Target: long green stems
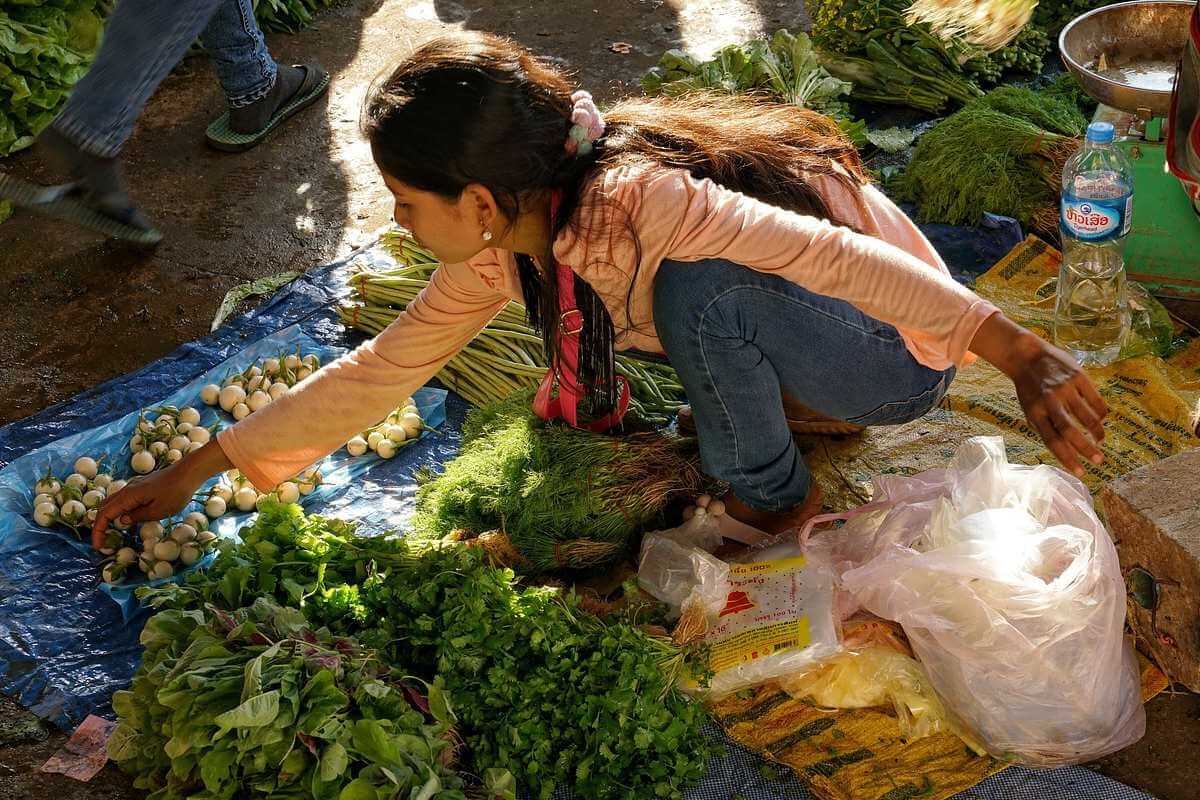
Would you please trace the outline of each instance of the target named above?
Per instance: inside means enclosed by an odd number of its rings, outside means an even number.
[[[545,374],[547,366],[542,338],[527,323],[523,305],[513,302],[507,305],[480,334],[452,359],[436,376],[470,402],[481,405],[536,386]],[[436,259],[401,232],[392,232],[384,236],[383,242],[400,264],[394,269],[382,271],[363,270],[355,273],[347,280],[354,293],[354,302],[342,306],[337,310],[343,323],[374,336],[391,324],[428,284],[437,266]],[[678,375],[669,365],[649,362],[617,355],[617,371],[629,381],[632,395],[631,406],[639,417],[654,424],[663,424],[685,399]]]

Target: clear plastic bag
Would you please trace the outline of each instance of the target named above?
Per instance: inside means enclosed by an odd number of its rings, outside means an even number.
[[[899,728],[906,739],[914,740],[941,732],[950,732],[960,736],[971,749],[980,754],[985,752],[984,746],[961,728],[947,712],[941,700],[933,690],[921,664],[911,657],[888,647],[871,646],[860,649],[843,651],[805,672],[785,677],[779,681],[780,687],[793,697],[812,700],[818,706],[835,709],[863,708],[890,705],[895,711]]]
[[[1045,767],[1088,761],[1128,746],[1143,736],[1145,723],[1136,658],[1124,638],[1125,590],[1114,544],[1094,512],[1090,495],[1080,482],[1055,467],[1008,465],[1001,437],[980,437],[963,444],[947,469],[908,478],[887,475],[878,482],[879,500],[861,509],[842,529],[814,538],[809,548],[831,559],[841,574],[841,585],[868,611],[900,623],[946,706],[999,758]]]
[[[708,553],[720,546],[722,539],[715,517],[703,515],[692,518],[678,528],[647,534],[643,539],[639,561],[638,582],[641,588],[670,607],[673,619],[680,617],[690,608],[710,624],[724,606],[729,589],[728,581],[729,565]],[[703,633],[708,628],[706,623],[699,632]]]

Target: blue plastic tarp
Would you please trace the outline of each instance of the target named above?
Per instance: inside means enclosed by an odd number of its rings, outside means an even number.
[[[99,580],[98,556],[64,529],[42,529],[31,523],[31,485],[50,467],[60,478],[69,472],[76,456],[108,453],[119,477],[127,475],[128,441],[141,409],[167,404],[201,408],[204,425],[229,416],[200,404],[198,388],[250,363],[298,346],[328,361],[363,339],[340,325],[332,305],[345,295],[346,262],[312,271],[283,289],[264,306],[227,323],[211,335],[187,344],[139,371],[108,382],[31,417],[0,429],[0,688],[39,715],[68,730],[92,712],[105,712],[111,692],[129,682],[141,652],[136,640],[143,624],[130,586],[104,587]],[[447,404],[445,390],[426,387],[414,396],[429,426],[440,429],[401,449],[395,458],[385,462],[373,454],[353,459],[342,449],[321,463],[325,483],[302,501],[307,508],[359,519],[371,530],[387,530],[403,526],[412,501],[414,469],[441,464],[457,450],[459,426],[466,407],[459,399]],[[219,535],[231,535],[253,515],[231,514],[214,524]]]

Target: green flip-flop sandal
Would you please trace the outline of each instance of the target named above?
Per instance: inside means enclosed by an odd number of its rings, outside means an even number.
[[[233,131],[230,126],[230,116],[228,111],[208,126],[206,133],[206,140],[209,145],[216,149],[228,152],[242,152],[252,148],[264,140],[272,131],[289,118],[316,101],[327,91],[331,79],[327,72],[315,65],[296,65],[305,70],[305,77],[293,97],[276,111],[264,127],[252,133],[244,134]]]
[[[148,247],[156,245],[162,238],[162,233],[156,229],[134,225],[106,213],[89,200],[85,190],[75,183],[47,187],[29,183],[14,177],[0,174],[0,199],[11,201],[17,207],[76,224],[113,238]]]

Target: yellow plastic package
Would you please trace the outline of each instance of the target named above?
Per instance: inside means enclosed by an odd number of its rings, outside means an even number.
[[[826,660],[813,669],[779,680],[780,687],[795,699],[810,699],[818,706],[833,709],[865,708],[890,705],[894,708],[900,730],[906,739],[917,739],[941,732],[949,732],[959,736],[972,750],[981,755],[986,752],[981,744],[949,716],[943,704],[931,687],[924,669],[916,660],[890,647],[875,645],[858,650],[846,651]]]

